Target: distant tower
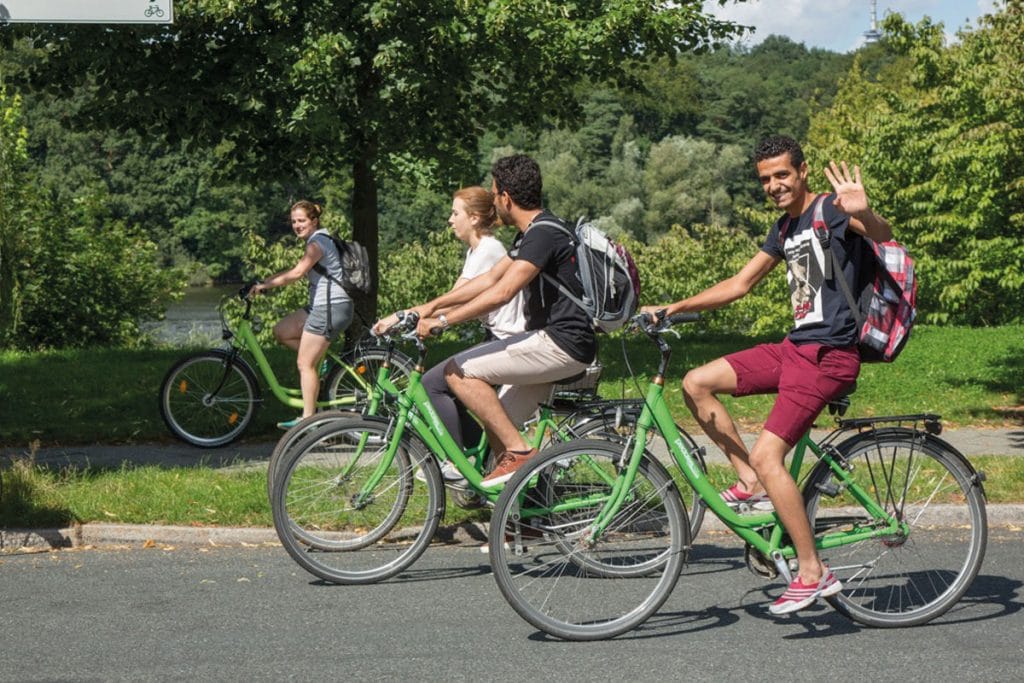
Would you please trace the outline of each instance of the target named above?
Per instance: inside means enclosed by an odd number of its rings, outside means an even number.
[[[870,27],[868,31],[865,31],[863,35],[865,44],[872,44],[878,42],[882,37],[882,32],[878,30],[877,17],[877,0],[871,0],[871,10]]]

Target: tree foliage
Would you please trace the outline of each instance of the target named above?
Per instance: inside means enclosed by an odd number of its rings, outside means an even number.
[[[89,201],[80,201],[71,206],[57,206],[41,202],[27,233],[28,250],[23,278],[21,318],[16,328],[15,345],[25,349],[78,347],[101,345],[136,346],[144,340],[138,323],[161,317],[167,302],[184,286],[184,273],[178,269],[162,267],[156,245],[122,223],[110,220],[101,197]]]
[[[642,303],[655,305],[679,300],[696,294],[706,288],[734,275],[758,252],[760,241],[736,230],[720,226],[694,226],[691,230],[675,224],[669,231],[647,245],[629,244],[642,276]],[[783,267],[779,267],[761,282],[758,287],[744,298],[707,315],[705,328],[718,332],[750,334],[783,333],[791,327],[792,317]]]
[[[1024,314],[1024,144],[1024,48],[1019,36],[1024,35],[1024,2],[1011,0],[998,13],[983,18],[977,30],[961,34],[958,45],[944,46],[941,26],[924,21],[912,27],[898,15],[890,15],[884,25],[891,44],[905,59],[884,69],[875,81],[855,67],[846,78],[832,107],[813,119],[810,135],[812,164],[819,169],[830,158],[843,158],[861,163],[874,201],[919,261],[922,309],[929,320],[973,324],[996,324],[1020,320]]]
[[[181,0],[173,26],[142,28],[54,27],[29,31],[46,44],[48,57],[36,80],[67,87],[90,75],[97,85],[88,115],[105,122],[177,138],[225,146],[244,167],[278,170],[348,168],[352,180],[351,213],[354,237],[366,245],[375,266],[378,259],[378,195],[381,178],[391,174],[396,154],[437,164],[441,177],[465,178],[482,127],[578,118],[579,106],[570,89],[578,77],[626,80],[632,56],[674,55],[731,36],[737,27],[703,14],[698,0],[668,4],[630,0],[590,0],[568,4],[537,0],[438,0],[416,3],[387,0],[337,2],[322,0]]]

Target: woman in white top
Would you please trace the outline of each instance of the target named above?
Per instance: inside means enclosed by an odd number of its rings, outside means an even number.
[[[303,404],[303,413],[301,417],[279,423],[282,428],[290,428],[306,417],[314,414],[320,381],[318,369],[329,346],[350,324],[354,313],[354,304],[343,288],[331,281],[341,279],[342,267],[338,251],[326,230],[320,228],[321,206],[305,200],[294,203],[290,214],[293,232],[306,243],[303,255],[293,268],[277,273],[252,287],[250,294],[289,284],[305,277],[309,280],[309,305],[284,317],[274,327],[274,336],[282,344],[296,351]],[[313,269],[319,263],[324,274]]]
[[[458,288],[473,278],[488,271],[507,254],[507,250],[492,232],[497,219],[493,196],[489,191],[481,187],[467,187],[454,192],[451,213],[448,220],[456,237],[467,245],[468,249],[463,269],[452,289]],[[451,392],[444,376],[445,359],[422,376],[422,383],[441,419],[459,447],[479,441],[481,432],[480,427]],[[525,331],[524,294],[520,292],[504,306],[485,316],[482,321],[486,328],[485,341],[505,338]],[[458,471],[447,461],[442,466],[443,479],[453,484],[463,479]],[[386,329],[397,322],[397,317],[389,316],[376,324],[374,329]]]
[[[496,214],[491,193],[482,187],[468,187],[458,190],[453,197],[451,214],[448,220],[456,237],[468,246],[463,269],[453,288],[458,288],[471,279],[488,271],[507,254],[506,248],[493,234]],[[521,291],[506,305],[488,314],[481,319],[486,329],[485,340],[502,339],[525,330],[525,319],[523,295]]]

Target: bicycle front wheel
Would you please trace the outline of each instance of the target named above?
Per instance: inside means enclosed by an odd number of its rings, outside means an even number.
[[[923,624],[943,614],[961,598],[980,569],[987,542],[987,524],[984,496],[978,476],[963,458],[942,440],[903,428],[888,428],[858,435],[836,446],[851,468],[852,479],[883,509],[904,525],[903,531],[821,551],[822,558],[844,585],[841,592],[827,599],[835,609],[856,621],[873,627],[899,627]],[[809,476],[804,495],[816,536],[868,528],[876,524],[845,487],[838,485],[830,468],[822,461]]]
[[[343,419],[360,418],[359,414],[351,411],[331,410],[318,413],[303,419],[297,424],[286,431],[276,444],[269,459],[267,475],[267,489],[268,501],[273,497],[273,484],[278,475],[280,464],[290,456],[292,452],[304,438],[324,427],[332,424],[338,420]]]
[[[256,378],[248,366],[225,350],[213,349],[188,356],[177,362],[166,375],[161,385],[159,397],[161,415],[168,427],[175,436],[195,446],[209,448],[223,446],[237,439],[250,425],[255,415],[260,396]]]
[[[588,415],[571,425],[570,429],[576,438],[609,438],[621,440],[629,440],[635,436],[638,413],[626,413],[618,417],[613,410],[596,415]],[[689,531],[691,542],[695,539],[701,528],[706,507],[696,490],[688,486],[689,494],[688,516],[690,527]],[[646,449],[660,459],[670,462],[672,457],[668,444],[660,430],[653,428],[647,431]],[[676,425],[685,449],[697,462],[702,471],[706,473],[707,469],[702,452],[690,435],[681,427]]]
[[[443,513],[443,493],[437,466],[416,439],[405,437],[391,456],[387,454],[390,437],[389,422],[367,418],[338,420],[306,437],[279,466],[271,502],[275,528],[284,548],[304,569],[326,581],[344,584],[364,584],[380,581],[396,574],[414,562],[429,545]],[[417,481],[415,473],[421,469],[426,482]]]
[[[579,440],[551,447],[522,468],[505,487],[495,506],[489,536],[491,564],[498,586],[507,601],[529,623],[547,633],[568,640],[592,640],[612,637],[634,628],[655,613],[669,596],[681,571],[689,545],[687,515],[672,477],[647,453],[640,462],[634,480],[617,505],[611,502],[617,488],[621,489],[626,472],[619,467],[621,447],[604,440]],[[595,525],[603,514],[609,517],[599,531]]]

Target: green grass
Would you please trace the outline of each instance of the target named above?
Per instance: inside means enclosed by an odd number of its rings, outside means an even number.
[[[172,441],[158,413],[157,389],[168,368],[186,352],[180,349],[121,350],[101,349],[28,354],[0,352],[0,445],[23,448],[38,441],[40,445]],[[49,470],[21,460],[4,469],[4,495],[0,503],[0,527],[58,526],[88,522],[238,526],[271,526],[263,469],[163,468],[126,466],[119,470]],[[849,416],[933,412],[942,413],[946,426],[1020,424],[1024,388],[1024,325],[979,329],[918,327],[906,351],[895,364],[864,366]],[[624,360],[619,338],[602,338],[601,358],[606,366],[600,393],[605,397],[638,396],[657,363],[657,352],[644,338],[628,337],[626,344],[635,381]],[[674,351],[667,396],[676,420],[691,430],[694,425],[682,403],[678,380],[686,369],[763,340],[700,335],[691,327],[683,338],[672,341]],[[1024,502],[1024,459],[1003,457],[971,458],[988,476],[986,488],[990,502]],[[291,411],[268,397],[246,439],[271,439],[281,435],[274,423],[293,416]],[[772,397],[750,397],[740,400],[724,399],[737,419],[751,428],[760,424],[770,408]],[[283,348],[268,351],[271,363],[284,383],[295,383],[294,355]],[[488,519],[488,511],[464,511],[450,504],[445,523]],[[430,360],[440,360],[462,348],[458,343],[434,343]],[[734,478],[727,468],[714,468],[710,478],[722,488]]]
[[[0,499],[0,528],[62,527],[78,523],[100,522],[126,524],[157,524],[164,525],[270,527],[273,523],[267,496],[266,470],[257,466],[237,469],[135,467],[127,465],[109,470],[67,468],[57,471],[34,464],[28,459],[19,459],[3,472],[3,495]],[[450,503],[445,523],[453,524],[468,520],[484,521],[489,518],[489,511],[461,510]]]
[[[271,527],[272,520],[266,493],[266,472],[260,468],[237,469],[130,467],[106,471],[69,469],[53,471],[20,459],[4,472],[4,492],[0,504],[0,528],[58,527],[91,522],[213,526]],[[985,488],[989,503],[1024,503],[1024,458],[997,456],[971,457],[972,464],[987,474]],[[455,524],[465,521],[488,521],[489,510],[462,510],[449,501],[444,524]],[[708,478],[719,488],[724,488],[735,479],[731,469],[723,465],[711,465]]]
[[[172,441],[159,415],[157,393],[165,372],[186,352],[180,349],[123,350],[98,349],[34,353],[0,352],[0,445],[23,447],[38,439],[40,445]],[[1020,413],[1004,410],[1024,403],[1024,325],[980,329],[917,327],[907,349],[896,363],[864,366],[850,414],[860,416],[938,411],[949,426],[1019,423]],[[681,425],[694,426],[682,402],[678,381],[686,369],[767,339],[708,336],[691,326],[683,338],[672,341],[674,349],[667,395],[671,409]],[[600,391],[605,397],[638,396],[657,363],[657,350],[643,338],[632,336],[626,339],[630,365],[637,378],[630,377],[619,338],[602,338],[601,357],[606,366]],[[265,391],[264,402],[246,439],[277,438],[275,422],[295,416]],[[753,426],[760,424],[771,406],[771,396],[726,399],[729,408],[741,422]],[[297,385],[293,353],[276,347],[267,353],[273,367],[284,384]],[[434,343],[428,361],[440,361],[463,347],[459,343]]]
[[[848,417],[856,417],[931,412],[941,414],[946,426],[988,426],[1020,424],[1022,414],[1019,409],[1024,400],[1024,325],[994,328],[946,328],[919,326],[914,330],[911,341],[896,362],[889,364],[867,364],[863,365]],[[688,428],[696,426],[683,404],[678,381],[687,369],[721,356],[771,339],[709,337],[691,334],[673,342],[674,348],[667,393],[670,406],[678,421]],[[621,342],[605,339],[601,355],[606,367],[602,384],[602,394],[608,396],[640,396],[640,391],[630,378],[622,357]],[[762,424],[774,400],[774,396],[754,396],[737,399],[726,396],[722,399],[730,413],[740,422],[753,428]],[[657,367],[657,351],[650,344],[631,337],[627,342],[632,370],[646,379]]]

